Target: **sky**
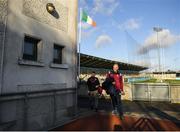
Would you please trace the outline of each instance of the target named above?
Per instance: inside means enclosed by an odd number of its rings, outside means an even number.
[[[160,62],[162,71],[171,70],[180,70],[180,4],[180,0],[79,0],[79,8],[81,8],[96,22],[97,26],[93,27],[83,22],[81,30],[82,33],[81,38],[81,52],[85,54],[96,56],[108,59],[140,65],[148,66],[151,71],[155,71],[158,70],[158,49],[160,54]],[[163,29],[158,33],[153,30],[153,27],[159,27]]]

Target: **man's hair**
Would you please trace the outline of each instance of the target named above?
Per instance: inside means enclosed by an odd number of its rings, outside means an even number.
[[[116,65],[119,67],[119,64],[118,63],[114,63],[113,66]]]
[[[91,72],[95,74],[95,71],[93,71]]]

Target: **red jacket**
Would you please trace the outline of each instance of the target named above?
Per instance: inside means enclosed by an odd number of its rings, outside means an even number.
[[[110,78],[111,82],[115,82],[115,88],[121,91],[123,91],[123,79],[122,75],[118,72],[117,73],[113,72],[109,72],[107,75],[107,78]]]

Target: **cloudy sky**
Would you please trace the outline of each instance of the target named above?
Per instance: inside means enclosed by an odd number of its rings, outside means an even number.
[[[83,10],[87,12],[92,19],[96,21],[97,25],[96,27],[92,27],[85,23],[82,23],[82,29],[81,52],[83,53],[100,57],[110,59],[131,63],[142,65],[148,65],[152,70],[156,70],[158,66],[158,47],[160,47],[161,63],[164,70],[170,69],[173,70],[180,70],[180,0],[79,0],[79,5]],[[161,27],[163,30],[158,33],[158,44],[157,41],[157,33],[153,31],[153,27]]]

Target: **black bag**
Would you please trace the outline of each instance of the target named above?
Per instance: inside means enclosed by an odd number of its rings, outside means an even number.
[[[108,83],[107,79],[102,83],[102,87],[106,92],[109,86],[109,81]]]
[[[108,90],[109,94],[112,95],[116,95],[116,87],[115,89],[114,85],[111,85]]]
[[[107,78],[102,84],[102,88],[106,91],[107,94],[114,94],[115,90],[115,88],[112,83],[112,81]]]

